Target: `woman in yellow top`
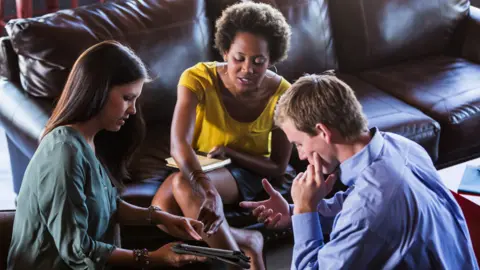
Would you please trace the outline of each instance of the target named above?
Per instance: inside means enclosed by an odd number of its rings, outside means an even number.
[[[152,203],[166,211],[197,219],[205,224],[203,239],[212,247],[236,250],[242,249],[252,257],[252,269],[263,269],[264,265],[262,260],[263,238],[259,232],[231,229],[224,220],[222,201],[227,204],[253,199],[262,189],[262,178],[278,177],[285,173],[291,151],[291,145],[282,130],[273,126],[273,115],[277,99],[291,86],[286,80],[267,68],[285,58],[289,47],[290,28],[282,14],[269,5],[248,2],[234,5],[226,9],[216,23],[215,44],[224,58],[224,63],[211,62],[198,64],[186,70],[181,76],[178,87],[178,97],[173,118],[171,137],[171,154],[180,168],[180,172],[171,175],[160,187]],[[212,157],[231,157],[232,165],[206,173],[201,171],[201,167],[195,154],[196,151],[205,152]]]

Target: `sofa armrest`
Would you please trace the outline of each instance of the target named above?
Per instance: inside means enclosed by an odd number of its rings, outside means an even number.
[[[462,57],[468,60],[475,62],[480,63],[480,9],[476,7],[471,6],[470,9],[469,16],[466,23],[465,33],[465,37],[461,53]]]
[[[19,73],[18,56],[15,52],[12,45],[10,38],[5,36],[0,38],[0,76],[2,76],[13,82],[20,82]]]
[[[22,88],[17,84],[10,81],[4,78],[0,78],[0,123],[4,128],[6,133],[15,144],[27,157],[31,157],[37,148],[40,136],[44,128],[53,108],[53,101],[51,100],[33,97],[24,92]]]

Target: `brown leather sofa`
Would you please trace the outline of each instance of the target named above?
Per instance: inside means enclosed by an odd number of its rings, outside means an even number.
[[[333,68],[357,93],[371,126],[400,134],[421,144],[439,168],[480,155],[480,68],[480,10],[469,6],[469,1],[449,0],[428,1],[416,0],[402,1],[376,0],[264,0],[283,12],[292,27],[292,41],[288,59],[277,65],[278,72],[291,82],[305,73],[317,73]],[[141,100],[148,130],[147,137],[130,167],[135,181],[123,191],[122,196],[133,203],[148,205],[156,189],[169,172],[165,167],[164,158],[169,156],[169,132],[176,96],[176,85],[182,71],[200,61],[221,60],[213,45],[214,22],[223,8],[237,1],[231,0],[186,0],[164,1],[150,0],[140,1],[132,0],[111,2],[58,12],[38,18],[14,20],[7,25],[8,35],[0,40],[0,122],[6,131],[14,178],[17,193],[25,169],[38,144],[38,139],[74,61],[84,49],[101,40],[114,39],[124,42],[133,48],[146,63],[155,80],[145,87]],[[255,222],[250,216],[233,207],[227,210],[230,223],[239,226],[246,226]],[[293,154],[292,163],[297,170],[304,166]],[[277,188],[288,195],[288,183],[279,183]],[[136,241],[125,236],[122,240],[128,247]],[[151,237],[152,231],[142,230],[146,238]]]

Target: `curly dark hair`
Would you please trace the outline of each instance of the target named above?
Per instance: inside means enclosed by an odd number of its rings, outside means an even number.
[[[270,56],[270,63],[275,64],[287,58],[287,54],[290,44],[291,29],[282,13],[268,4],[248,2],[242,2],[230,6],[223,11],[221,16],[216,20],[215,46],[222,54],[229,50],[232,42],[238,32],[245,32],[254,34],[265,38],[268,44]]]

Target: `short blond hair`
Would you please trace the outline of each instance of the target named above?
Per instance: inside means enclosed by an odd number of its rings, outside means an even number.
[[[346,140],[355,140],[363,132],[368,131],[368,123],[366,118],[362,111],[362,107],[350,86],[335,76],[334,71],[328,71],[318,75],[306,75],[299,78],[279,100],[275,111],[274,120],[278,127],[288,119],[292,120],[296,128],[301,131],[313,136],[317,135],[316,124],[321,123],[330,128],[336,129]]]

